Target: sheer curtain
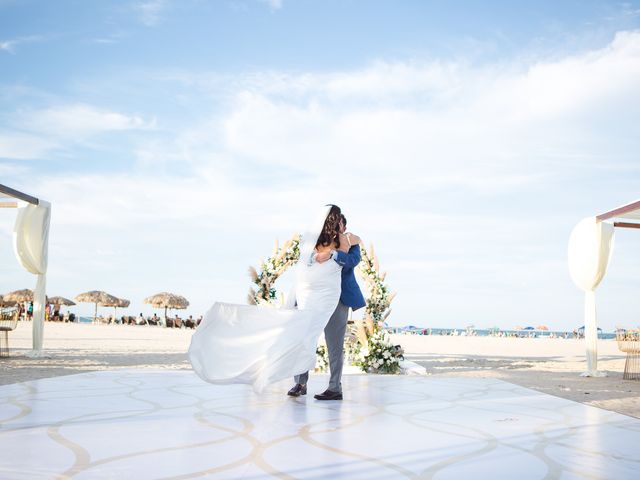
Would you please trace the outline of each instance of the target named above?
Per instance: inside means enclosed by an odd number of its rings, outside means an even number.
[[[23,267],[31,273],[37,275],[37,280],[34,292],[33,313],[33,330],[32,341],[33,349],[31,356],[42,356],[45,299],[46,289],[46,276],[48,261],[48,243],[51,206],[49,202],[40,200],[38,205],[21,202],[14,228],[14,248],[16,256]]]
[[[606,273],[613,249],[614,239],[614,227],[612,223],[599,222],[594,216],[584,219],[575,226],[569,239],[568,258],[569,269],[573,281],[585,294],[584,316],[587,369],[583,376],[599,376],[604,375],[597,371],[597,315],[595,301],[595,291]]]

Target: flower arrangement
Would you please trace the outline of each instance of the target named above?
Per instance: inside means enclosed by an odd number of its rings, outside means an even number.
[[[329,368],[329,363],[328,350],[325,345],[318,345],[316,352],[316,357],[317,357],[315,370],[318,372],[323,373],[327,372]]]
[[[379,329],[368,336],[368,340],[366,345],[360,345],[360,348],[356,356],[354,364],[360,367],[363,371],[371,373],[385,373],[394,374],[400,372],[400,361],[404,359],[402,347],[392,344],[388,332],[383,329]]]
[[[299,259],[300,235],[294,235],[291,239],[286,242],[281,248],[276,240],[273,255],[260,263],[260,273],[253,267],[249,267],[249,274],[257,288],[251,288],[248,295],[248,303],[253,305],[264,304],[276,305],[277,301],[277,292],[274,285],[277,279],[292,265]]]
[[[367,293],[366,315],[370,317],[375,323],[380,323],[385,321],[391,313],[390,305],[396,294],[389,292],[389,288],[384,282],[386,276],[386,272],[380,273],[378,260],[372,244],[368,250],[362,246],[361,251],[361,261],[356,270],[365,282]]]

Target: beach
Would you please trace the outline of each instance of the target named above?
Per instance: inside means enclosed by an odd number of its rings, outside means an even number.
[[[430,376],[452,377],[496,378],[548,394],[640,418],[640,381],[622,380],[625,358],[614,340],[601,340],[598,344],[599,361],[597,367],[608,375],[601,378],[580,377],[580,373],[586,369],[584,341],[575,339],[551,339],[404,335],[391,335],[394,342],[403,346],[406,358],[425,367]],[[194,330],[164,328],[155,326],[45,323],[44,343],[45,358],[29,358],[26,354],[31,350],[31,323],[19,322],[17,329],[8,336],[12,356],[0,358],[0,384],[4,385],[50,377],[95,371],[128,368],[145,369],[188,370],[192,369],[186,354]]]

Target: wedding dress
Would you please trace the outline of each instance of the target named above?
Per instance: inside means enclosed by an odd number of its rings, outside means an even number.
[[[216,302],[206,314],[193,336],[189,350],[189,358],[195,372],[205,381],[216,384],[228,384],[243,383],[252,385],[255,391],[260,392],[270,384],[313,369],[316,361],[316,349],[318,338],[338,305],[341,289],[341,267],[333,260],[320,263],[310,261],[314,247],[328,213],[327,208],[312,228],[303,235],[300,259],[296,265],[294,289],[283,309],[269,306],[243,305]]]

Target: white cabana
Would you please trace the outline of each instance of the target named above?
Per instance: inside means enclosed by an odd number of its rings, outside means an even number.
[[[48,261],[48,242],[51,206],[49,202],[44,201],[10,188],[0,184],[0,194],[13,200],[12,201],[0,200],[0,207],[7,208],[18,208],[18,213],[14,227],[13,236],[14,251],[19,262],[26,270],[37,276],[33,305],[33,324],[32,345],[33,349],[29,356],[38,357],[43,355],[43,342],[44,312],[46,297],[46,276]]]
[[[640,228],[640,200],[593,217],[588,217],[580,221],[574,228],[570,236],[568,250],[568,261],[570,273],[573,281],[585,294],[584,316],[587,371],[581,375],[586,376],[604,376],[597,369],[597,317],[595,301],[595,291],[606,273],[613,249],[615,228]]]

